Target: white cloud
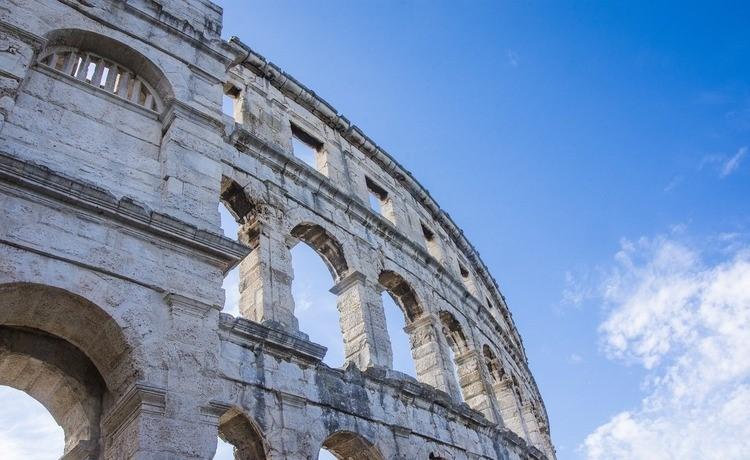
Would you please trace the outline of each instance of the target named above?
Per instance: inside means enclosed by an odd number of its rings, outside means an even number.
[[[739,166],[742,160],[747,153],[747,147],[741,147],[737,152],[737,153],[725,161],[721,167],[720,176],[722,178],[726,177],[734,172]]]
[[[746,459],[750,457],[750,317],[750,246],[732,241],[732,245],[709,255],[674,239],[660,237],[635,241],[623,240],[614,264],[601,285],[601,295],[606,307],[607,317],[600,326],[603,348],[610,357],[643,366],[649,372],[644,387],[645,395],[639,407],[616,415],[589,435],[580,447],[588,460],[651,459]]]

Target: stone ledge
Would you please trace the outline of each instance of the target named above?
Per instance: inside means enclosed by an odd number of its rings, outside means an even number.
[[[240,344],[255,348],[259,345],[264,348],[268,348],[269,353],[276,355],[294,356],[303,361],[316,364],[321,362],[327,351],[325,347],[283,330],[270,327],[242,318],[236,318],[227,314],[220,314],[219,327],[229,333],[231,339]]]
[[[150,210],[126,197],[118,199],[104,189],[69,178],[54,172],[47,167],[23,161],[4,152],[0,152],[0,180],[23,187],[86,210],[105,215],[120,223],[143,230],[182,245],[196,249],[215,257],[223,261],[223,269],[225,274],[250,252],[249,248],[223,236],[203,230],[167,215]]]

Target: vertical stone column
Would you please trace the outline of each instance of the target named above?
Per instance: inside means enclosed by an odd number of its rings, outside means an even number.
[[[218,209],[221,179],[221,156],[225,144],[220,134],[223,128],[215,120],[195,114],[189,107],[173,102],[165,117],[160,154],[162,185],[162,196],[164,211],[177,218],[200,228],[210,228],[220,233]]]
[[[456,357],[456,364],[458,368],[459,381],[465,401],[469,406],[475,410],[482,412],[489,421],[498,422],[496,410],[489,393],[484,376],[482,359],[478,351],[472,349],[463,352],[460,356]]]
[[[527,441],[529,437],[523,422],[518,402],[512,389],[510,380],[506,377],[493,385],[493,390],[497,401],[502,419],[506,427]]]
[[[409,324],[405,329],[410,337],[412,352],[418,380],[446,393],[455,399],[461,398],[458,385],[450,366],[448,346],[441,334],[438,333],[437,319],[432,315],[426,314]]]
[[[355,271],[350,273],[338,282],[330,291],[337,296],[337,304],[340,316],[340,323],[344,341],[345,363],[353,362],[361,371],[373,367],[392,368],[392,351],[386,325],[384,311],[381,298],[377,293],[375,286],[369,282],[364,274]]]
[[[280,225],[271,219],[260,216],[256,221],[243,225],[239,231],[239,241],[253,248],[251,252],[240,264],[240,280],[239,285],[240,295],[239,308],[241,316],[259,323],[294,333],[299,331],[298,321],[294,314],[294,302],[291,289],[293,274],[291,255]]]
[[[521,410],[523,418],[528,434],[527,441],[544,452],[545,448],[539,428],[539,425],[531,402],[528,401],[522,405],[522,410]]]

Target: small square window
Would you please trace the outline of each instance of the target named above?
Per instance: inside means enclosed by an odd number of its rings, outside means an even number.
[[[294,156],[301,160],[313,168],[317,169],[318,155],[323,147],[322,143],[292,123],[292,147]]]
[[[377,213],[384,215],[385,208],[389,200],[388,193],[381,187],[368,177],[366,177],[366,184],[368,191],[368,198],[371,209]]]
[[[237,121],[239,121],[236,115],[237,105],[241,90],[235,86],[230,83],[226,83],[224,86],[224,93],[222,103],[222,109],[223,113],[231,117]]]
[[[430,255],[438,261],[442,262],[442,252],[437,239],[433,231],[424,224],[425,223],[420,222],[421,227],[427,249]]]

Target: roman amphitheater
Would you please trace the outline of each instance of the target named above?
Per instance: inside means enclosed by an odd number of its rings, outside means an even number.
[[[235,459],[316,459],[322,447],[340,459],[555,459],[546,412],[505,299],[471,243],[411,173],[326,101],[235,37],[222,40],[222,9],[208,0],[3,0],[0,4],[0,384],[21,390],[41,403],[65,432],[64,459],[213,459],[219,438],[233,446]],[[335,369],[321,362],[327,349],[311,341],[295,315],[290,249],[302,242],[315,250],[330,271],[344,343],[345,365]],[[381,293],[391,295],[403,313],[416,371],[416,379],[394,370]],[[239,318],[222,312],[224,275],[239,265]],[[239,223],[238,239],[223,237],[218,208],[222,202]],[[293,138],[314,150],[313,166],[294,156]],[[225,115],[221,106],[227,97],[233,102],[234,116]]]

